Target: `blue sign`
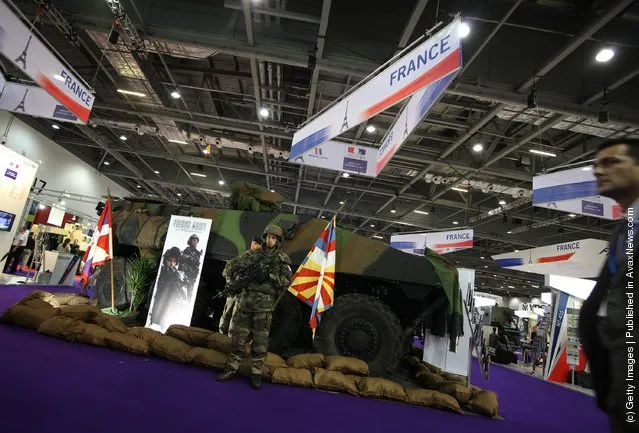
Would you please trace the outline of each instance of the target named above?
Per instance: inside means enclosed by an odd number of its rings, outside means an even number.
[[[64,106],[59,104],[57,104],[54,111],[53,116],[55,118],[63,119],[71,121],[77,121],[78,119],[76,115],[69,110]]]
[[[594,215],[599,216],[604,216],[604,207],[603,203],[592,202],[590,201],[582,200],[582,213]]]
[[[13,180],[16,180],[17,176],[18,173],[15,171],[8,168],[7,168],[5,173],[5,177],[7,177]]]

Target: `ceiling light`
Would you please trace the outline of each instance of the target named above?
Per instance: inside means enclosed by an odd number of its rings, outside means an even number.
[[[518,252],[521,250],[515,249],[514,252]]]
[[[484,268],[488,268],[488,266],[486,265],[484,265]]]
[[[218,183],[219,185],[223,185],[226,183],[222,180],[219,180]]]
[[[123,94],[137,96],[142,97],[146,97],[146,94],[139,92],[132,91],[121,89],[117,89],[117,92]]]
[[[264,118],[270,117],[269,116],[270,112],[269,111],[267,108],[261,108],[259,112],[260,116]]]
[[[583,169],[581,170],[586,171],[590,171],[592,170],[592,166],[585,166],[581,168]]]
[[[351,175],[350,174],[345,172],[345,173],[342,174],[342,177],[347,178]]]
[[[371,229],[372,228],[375,228],[375,225],[374,224],[370,224]]]
[[[483,149],[483,145],[480,143],[478,143],[474,145],[472,149],[476,152],[481,152]]]
[[[106,161],[104,161],[103,164],[107,166],[111,165],[110,164],[110,162]]]
[[[470,33],[470,27],[467,23],[463,22],[462,22],[459,27],[459,36],[460,38],[464,38],[468,36]]]
[[[142,188],[142,186],[141,185],[137,185],[137,188]]]
[[[468,192],[467,190],[462,188],[457,187],[453,187],[450,189],[455,191],[462,192]]]
[[[374,133],[376,130],[376,129],[373,125],[369,125],[368,127],[367,125],[366,131],[370,133]]]
[[[428,212],[419,210],[415,210],[414,212],[420,214],[427,215],[430,213]]]
[[[499,200],[498,204],[501,205],[506,205],[506,201],[504,200]]]
[[[509,285],[508,288],[513,289],[516,287]]]
[[[572,218],[576,216],[576,215],[571,213],[572,214],[570,214],[567,216]]]
[[[194,176],[201,177],[206,177],[206,174],[195,172],[191,172],[190,174]]]
[[[123,141],[126,141],[127,139],[127,137],[123,135],[122,134],[119,138]]]
[[[340,201],[339,204],[342,205],[344,204],[344,201]]]
[[[181,144],[187,144],[187,142],[186,141],[171,139],[167,140],[172,143]]]
[[[271,189],[270,192],[275,193],[275,190]]]
[[[177,193],[177,196],[180,197],[183,195],[181,193]]]
[[[383,237],[382,236],[374,235],[373,238],[379,239],[383,239]]]
[[[595,59],[597,62],[604,63],[609,61],[613,58],[615,53],[612,49],[608,48],[604,48],[599,51],[596,56]]]
[[[507,234],[512,234],[512,231],[508,231]]]
[[[157,174],[161,173],[157,170],[154,170],[155,175],[156,174]]]
[[[58,130],[60,129],[60,126],[56,124],[52,124],[52,128]]]
[[[454,225],[458,225],[460,223],[458,221],[454,221],[452,222]]]
[[[172,91],[170,95],[171,95],[172,98],[176,99],[180,98],[181,95],[180,94],[178,91]]]
[[[530,149],[529,151],[534,154],[546,156],[552,157],[556,157],[556,154],[539,150],[534,149]]]
[[[393,208],[389,211],[394,214],[395,213],[397,212],[395,208]]]

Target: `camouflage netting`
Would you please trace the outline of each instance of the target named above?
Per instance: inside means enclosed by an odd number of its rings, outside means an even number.
[[[177,325],[171,326],[165,334],[146,328],[128,328],[118,319],[104,313],[89,303],[89,299],[73,294],[52,294],[37,290],[14,305],[0,317],[0,322],[10,323],[35,330],[39,333],[68,341],[100,346],[144,356],[151,354],[177,363],[192,364],[203,368],[220,370],[224,368],[230,347],[230,337],[204,329]],[[462,408],[493,418],[498,418],[498,399],[494,392],[467,385],[466,378],[449,374],[422,362],[415,355],[405,358],[404,365],[420,387],[405,387],[392,380],[369,376],[366,363],[357,359],[317,354],[297,355],[287,361],[275,354],[268,353],[263,369],[263,378],[276,383],[347,393],[355,396],[385,399],[441,409],[462,414]],[[250,360],[245,360],[240,367],[239,374],[246,376],[250,375]]]
[[[231,207],[236,210],[252,211],[257,212],[279,212],[282,206],[283,198],[281,194],[273,192],[264,187],[254,184],[244,182],[242,183],[235,183],[232,187],[232,193],[230,199]]]

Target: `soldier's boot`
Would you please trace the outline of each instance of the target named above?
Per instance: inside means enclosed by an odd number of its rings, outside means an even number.
[[[222,374],[221,374],[217,377],[217,381],[221,382],[225,382],[229,381],[234,378],[237,372],[233,370],[227,369],[225,369]]]
[[[257,389],[261,389],[262,385],[262,378],[260,374],[252,374],[251,379],[251,381],[253,388]]]

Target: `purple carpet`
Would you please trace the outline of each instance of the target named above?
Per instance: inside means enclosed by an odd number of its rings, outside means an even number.
[[[303,432],[349,431],[353,432],[428,431],[459,431],[470,429],[475,433],[516,432],[608,432],[606,418],[597,410],[591,397],[550,384],[498,366],[492,366],[490,382],[482,384],[476,363],[473,370],[474,384],[496,391],[500,395],[501,411],[505,422],[472,415],[457,415],[438,410],[385,401],[362,398],[266,383],[261,391],[253,390],[244,378],[225,384],[215,382],[216,372],[172,363],[156,358],[145,358],[103,348],[69,343],[37,334],[33,331],[2,324],[0,330],[2,369],[0,373],[0,423],[2,432],[69,432],[111,433],[115,430],[149,433],[186,431],[190,433],[241,432]],[[32,286],[0,286],[0,312],[36,288]],[[48,291],[70,291],[74,289],[43,287]]]

